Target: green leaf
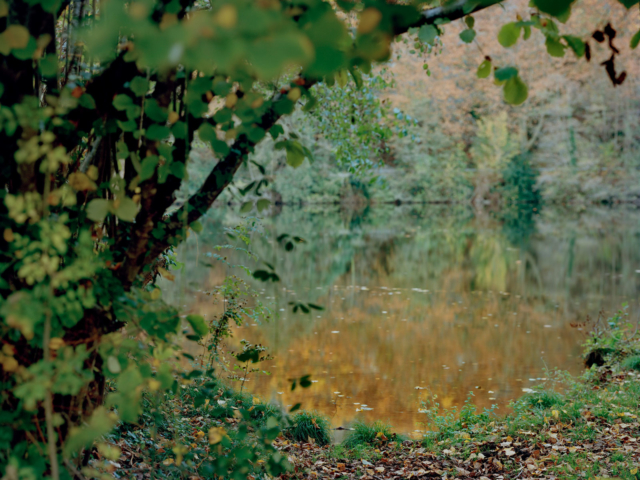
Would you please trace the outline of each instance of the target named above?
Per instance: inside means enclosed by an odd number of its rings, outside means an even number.
[[[145,78],[140,76],[136,76],[130,83],[129,87],[133,92],[137,96],[143,96],[148,92],[149,88],[149,81]]]
[[[261,212],[267,208],[271,205],[271,201],[267,199],[259,199],[256,205],[259,212]]]
[[[164,123],[168,120],[168,115],[167,110],[159,106],[158,102],[154,99],[150,98],[145,100],[145,115],[155,122],[158,123]]]
[[[545,43],[548,52],[551,56],[556,57],[564,57],[565,53],[565,47],[558,39],[548,36]]]
[[[498,41],[503,47],[508,48],[514,46],[517,42],[520,36],[521,31],[521,27],[514,22],[503,25],[498,35]]]
[[[579,38],[571,35],[566,35],[562,37],[566,40],[566,41],[570,48],[574,51],[575,55],[579,58],[584,57],[586,48],[585,46],[585,42]]]
[[[422,42],[432,46],[435,44],[435,40],[438,35],[438,31],[436,27],[432,25],[424,25],[419,29],[418,37]]]
[[[465,17],[465,23],[469,29],[473,29],[475,25],[475,18],[469,15]]]
[[[276,140],[277,139],[279,135],[284,134],[284,130],[282,126],[278,124],[274,125],[273,125],[269,131],[269,133],[274,140]]]
[[[461,32],[459,36],[462,41],[468,44],[473,42],[476,36],[476,31],[472,29],[466,29]]]
[[[140,181],[145,181],[152,177],[155,171],[155,169],[159,162],[159,158],[156,156],[148,156],[142,161],[141,166],[141,170],[139,174],[140,176]]]
[[[125,94],[119,94],[114,98],[113,103],[114,106],[117,110],[122,111],[133,105],[133,103],[132,98]]]
[[[87,204],[86,211],[87,218],[95,222],[100,222],[104,221],[105,217],[109,212],[109,201],[105,199],[93,199]]]
[[[146,138],[150,140],[160,141],[168,138],[171,132],[170,128],[164,125],[152,124],[147,129],[145,133]]]
[[[495,71],[494,75],[497,81],[506,81],[517,76],[519,72],[517,68],[513,67],[503,67]]]
[[[243,203],[240,209],[240,213],[246,213],[250,212],[253,208],[254,205],[252,201],[248,201]]]
[[[192,230],[197,233],[201,233],[203,230],[203,226],[200,221],[196,221],[194,222],[193,222],[189,225]]]
[[[184,163],[177,161],[172,163],[171,162],[170,169],[171,174],[180,179],[184,179],[186,173],[186,169]]]
[[[203,317],[199,315],[187,315],[186,318],[194,332],[201,337],[203,337],[209,333],[209,329]]]
[[[487,78],[490,76],[492,68],[492,63],[490,60],[486,59],[479,65],[477,72],[477,77],[482,79]]]
[[[290,140],[283,143],[286,150],[287,158],[287,164],[294,168],[298,168],[304,162],[305,154],[303,147],[299,143],[295,141]]]
[[[556,17],[560,17],[567,14],[570,10],[572,4],[575,0],[532,0],[532,5],[540,10],[540,11]]]
[[[632,38],[630,44],[631,49],[636,49],[640,43],[640,29]]]
[[[98,438],[106,435],[111,431],[115,424],[115,418],[104,406],[98,406],[93,412],[90,418],[83,421],[83,425],[79,427],[72,427],[69,436],[64,445],[65,456],[69,457],[74,453],[84,447],[88,447]]]
[[[44,77],[55,77],[58,71],[58,62],[57,55],[50,54],[45,57],[39,61],[39,65],[40,71]]]
[[[620,3],[628,9],[636,5],[640,2],[640,0],[618,0]]]
[[[79,99],[79,105],[85,108],[90,109],[96,109],[96,105],[95,101],[91,95],[86,93],[84,93]]]
[[[528,88],[526,84],[521,80],[519,76],[516,76],[509,79],[506,83],[504,87],[504,98],[506,102],[512,105],[520,105],[526,101],[528,97]]]
[[[134,221],[138,211],[138,205],[129,197],[124,196],[119,198],[114,201],[114,206],[117,205],[114,212],[117,217],[123,221],[132,222]]]

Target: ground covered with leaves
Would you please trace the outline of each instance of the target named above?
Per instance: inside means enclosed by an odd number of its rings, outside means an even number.
[[[584,378],[577,380],[557,375],[552,383],[528,393],[512,405],[512,414],[499,418],[483,413],[478,414],[469,406],[454,417],[442,415],[434,430],[422,441],[405,440],[379,435],[369,444],[363,443],[352,448],[336,445],[322,447],[312,443],[295,443],[281,437],[274,442],[294,466],[294,471],[283,475],[283,479],[321,478],[332,479],[476,478],[483,479],[550,478],[564,479],[599,478],[637,479],[640,462],[640,426],[637,419],[640,414],[640,375],[635,372],[613,371],[608,367],[586,372]]]

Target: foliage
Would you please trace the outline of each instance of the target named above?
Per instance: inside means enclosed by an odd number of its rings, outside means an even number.
[[[330,430],[331,426],[328,418],[317,412],[313,411],[300,411],[292,416],[290,420],[290,426],[284,429],[284,435],[296,442],[304,442],[315,443],[319,445],[328,445],[331,441],[331,437]]]

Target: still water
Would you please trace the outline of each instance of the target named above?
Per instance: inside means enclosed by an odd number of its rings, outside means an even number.
[[[475,213],[460,207],[374,207],[356,212],[325,206],[301,209],[287,208],[260,219],[244,217],[231,209],[219,209],[206,217],[202,234],[192,237],[178,253],[185,266],[169,289],[167,299],[209,319],[222,314],[224,299],[208,294],[230,274],[246,280],[273,315],[268,323],[249,319],[234,330],[231,346],[237,348],[241,339],[267,346],[275,359],[259,366],[271,374],[251,374],[243,388],[266,400],[290,406],[300,402],[304,409],[321,411],[338,427],[357,419],[386,421],[399,432],[413,432],[422,428],[421,401],[435,394],[443,407],[461,406],[472,392],[472,401],[481,408],[497,405],[504,413],[509,401],[541,382],[556,368],[579,374],[582,365],[580,345],[586,333],[574,324],[617,310],[625,301],[635,313],[640,282],[640,212],[631,208],[595,209],[578,213],[555,209]],[[269,270],[264,261],[273,266],[281,281],[264,283],[249,278],[238,265]],[[224,228],[245,225],[251,245],[224,235]],[[293,313],[290,301],[322,305],[325,310]],[[311,388],[291,390],[290,379],[309,374],[313,382]],[[284,233],[304,239],[288,252],[277,238]],[[248,257],[246,247],[258,258]]]

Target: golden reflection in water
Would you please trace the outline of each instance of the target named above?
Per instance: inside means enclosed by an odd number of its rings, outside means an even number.
[[[309,315],[292,314],[288,309],[268,324],[258,325],[247,324],[234,329],[233,347],[237,348],[240,338],[267,345],[275,359],[260,367],[272,374],[250,376],[244,388],[264,399],[289,407],[299,402],[304,409],[317,410],[330,416],[334,426],[345,425],[356,418],[372,421],[380,419],[392,424],[398,432],[410,432],[420,428],[425,416],[419,412],[422,398],[435,394],[443,407],[461,406],[472,391],[475,404],[481,409],[496,404],[502,412],[509,401],[521,395],[523,389],[539,384],[546,374],[545,369],[563,368],[576,373],[580,370],[580,334],[558,315],[555,319],[518,296],[505,292],[471,291],[467,292],[414,290],[370,285],[366,287],[346,285],[334,287],[320,302],[327,310]],[[202,296],[190,309],[209,315],[218,313],[209,296]],[[290,379],[311,374],[313,382],[309,389],[290,390]],[[305,292],[279,292],[287,298],[279,298],[278,305],[286,305],[288,298],[303,297]]]

